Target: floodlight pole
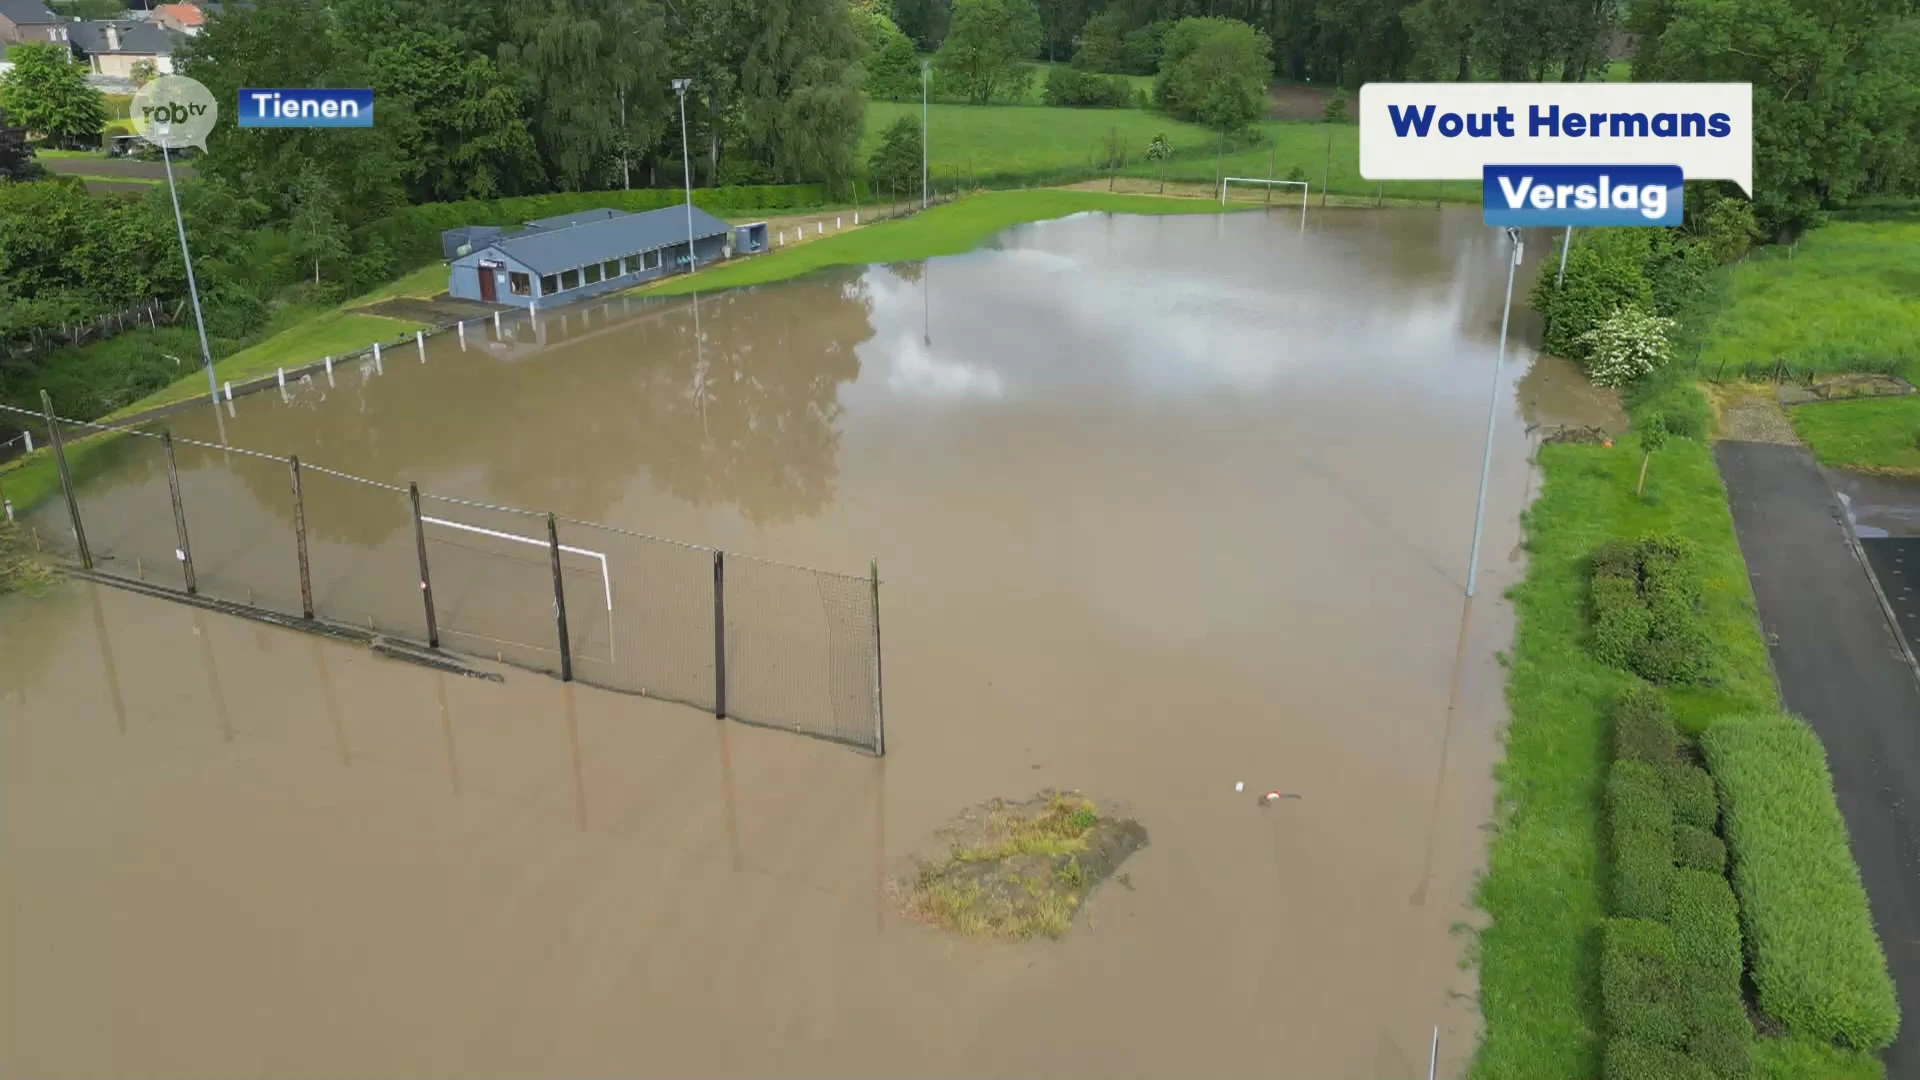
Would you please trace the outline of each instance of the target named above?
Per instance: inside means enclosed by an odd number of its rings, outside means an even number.
[[[690,153],[687,134],[685,115],[685,93],[691,83],[691,79],[681,78],[672,80],[672,86],[679,98],[679,111],[683,145],[683,174],[685,181],[685,201],[689,248],[689,274],[696,269],[693,222],[691,210]]]
[[[1476,509],[1466,594],[1470,598],[1475,595],[1480,547],[1483,529],[1485,502],[1488,487],[1502,368],[1507,344],[1514,277],[1524,251],[1518,229],[1510,227],[1505,230],[1512,247],[1498,354],[1492,373],[1485,450]]]
[[[923,101],[922,134],[923,163],[922,176],[922,209],[926,209],[928,205],[928,172],[929,150],[927,142],[928,113],[927,106],[927,92],[929,69],[929,61],[921,60]]]
[[[1568,253],[1570,247],[1572,226],[1568,225],[1563,238],[1562,249],[1556,281],[1556,291],[1563,285]]]
[[[170,151],[167,143],[169,136],[162,133],[160,141],[172,205],[195,319],[199,345],[209,384],[210,400],[218,409],[219,391],[207,338],[178,197],[170,162]]]

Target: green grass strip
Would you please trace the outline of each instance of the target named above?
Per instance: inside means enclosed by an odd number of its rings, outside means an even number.
[[[746,260],[729,263],[701,273],[665,278],[660,284],[635,291],[661,296],[759,284],[787,279],[830,266],[902,262],[965,253],[1008,227],[1090,211],[1155,215],[1219,212],[1218,204],[1208,200],[1113,194],[1078,190],[1041,189],[1035,190],[982,193],[935,207],[912,217],[881,222]]]
[[[1471,1073],[1480,1080],[1596,1077],[1601,1059],[1598,932],[1603,916],[1602,809],[1608,762],[1609,710],[1634,679],[1592,656],[1586,591],[1591,554],[1607,540],[1660,531],[1691,540],[1704,598],[1702,624],[1717,647],[1717,684],[1665,694],[1683,731],[1694,732],[1718,715],[1778,708],[1768,659],[1720,477],[1705,444],[1677,439],[1654,458],[1644,501],[1632,494],[1640,456],[1631,446],[1547,445],[1538,452],[1544,488],[1527,515],[1528,574],[1512,594],[1518,618],[1507,691],[1511,717],[1499,776],[1501,816],[1478,901],[1492,918],[1479,940],[1481,1002],[1487,1032]]]

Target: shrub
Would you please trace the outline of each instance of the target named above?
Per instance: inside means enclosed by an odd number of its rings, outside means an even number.
[[[1671,354],[1669,336],[1675,325],[1674,320],[1652,315],[1633,305],[1625,305],[1615,310],[1596,326],[1581,334],[1577,340],[1585,349],[1587,375],[1597,386],[1622,387],[1641,379],[1667,363]]]
[[[1682,985],[1697,995],[1728,991],[1738,997],[1742,968],[1742,943],[1737,904],[1726,879],[1709,871],[1677,869],[1671,877],[1669,923],[1674,936]]]
[[[1601,996],[1609,1033],[1616,1039],[1633,1040],[1651,1048],[1679,1048],[1685,1039],[1685,1019],[1681,1011],[1674,937],[1670,929],[1659,921],[1631,918],[1609,918],[1603,926],[1601,965]]]
[[[1620,695],[1613,712],[1613,752],[1615,760],[1643,762],[1665,771],[1680,764],[1678,733],[1663,700],[1657,691],[1643,684],[1636,684]],[[1601,561],[1596,557],[1596,575]]]
[[[1666,772],[1669,795],[1672,801],[1675,823],[1711,833],[1718,819],[1718,803],[1711,776],[1697,766],[1681,762]]]
[[[1131,103],[1132,89],[1127,80],[1121,77],[1091,74],[1069,67],[1055,67],[1049,75],[1045,89],[1045,98],[1048,105],[1066,107],[1095,108],[1125,108]]]
[[[1607,1042],[1604,1058],[1604,1080],[1716,1080],[1706,1067],[1671,1048],[1651,1045],[1635,1039],[1617,1038]]]
[[[1655,683],[1685,683],[1703,681],[1711,672],[1711,645],[1699,625],[1701,596],[1690,548],[1678,537],[1648,536],[1626,547],[1615,541],[1596,552],[1592,585],[1595,623],[1594,652],[1599,659],[1611,665],[1624,667]]]
[[[1674,838],[1675,860],[1678,867],[1723,875],[1726,868],[1726,853],[1724,844],[1719,837],[1704,829],[1682,824],[1675,827]]]
[[[1606,792],[1612,860],[1612,912],[1619,916],[1637,918],[1664,918],[1668,911],[1670,882],[1673,870],[1674,846],[1671,808],[1662,777],[1652,766],[1637,762],[1617,762],[1610,768]]]
[[[1809,727],[1789,714],[1719,720],[1702,737],[1701,744],[1721,796],[1736,893],[1760,1010],[1790,1032],[1863,1049],[1881,1049],[1891,1044],[1898,1030],[1900,1012],[1834,795],[1822,745]]]
[[[1708,1075],[1723,1080],[1747,1080],[1752,1074],[1752,1046],[1755,1032],[1750,1024],[1737,982],[1715,991],[1694,991],[1686,1007],[1686,1055]]]

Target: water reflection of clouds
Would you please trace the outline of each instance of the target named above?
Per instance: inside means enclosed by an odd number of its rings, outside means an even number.
[[[1250,218],[1245,233],[1220,236],[1183,221],[1106,221],[1088,218],[1017,230],[994,247],[908,269],[870,268],[862,277],[876,334],[860,348],[864,370],[878,376],[868,387],[894,399],[971,400],[1111,394],[1165,398],[1272,392],[1281,383],[1301,379],[1328,385],[1363,376],[1364,370],[1439,371],[1438,358],[1478,341],[1472,297],[1485,288],[1475,260],[1486,253],[1468,243],[1435,265],[1403,266],[1386,251],[1338,234],[1302,238]]]

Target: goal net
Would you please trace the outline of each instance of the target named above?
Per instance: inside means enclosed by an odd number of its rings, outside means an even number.
[[[1220,199],[1222,207],[1227,205],[1231,186],[1236,184],[1253,186],[1270,206],[1277,198],[1290,203],[1293,195],[1292,189],[1299,188],[1300,229],[1305,227],[1310,185],[1309,181],[1291,180],[1275,180],[1256,178],[1224,177],[1221,182]]]

